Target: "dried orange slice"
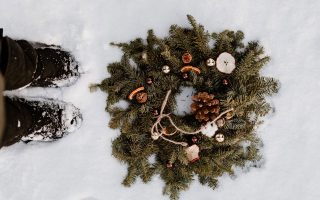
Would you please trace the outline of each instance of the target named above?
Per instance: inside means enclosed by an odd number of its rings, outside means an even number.
[[[144,90],[145,89],[142,85],[142,87],[140,87],[131,92],[128,97],[129,100],[132,100],[135,95],[139,92]]]
[[[199,68],[191,66],[185,66],[179,71],[184,72],[194,71],[196,74],[200,74],[201,72],[201,70]]]

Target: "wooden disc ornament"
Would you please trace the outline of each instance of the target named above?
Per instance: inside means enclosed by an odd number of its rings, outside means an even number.
[[[216,62],[216,66],[219,71],[223,73],[228,74],[232,73],[232,72],[235,68],[236,67],[235,62],[235,58],[230,54],[226,52],[222,52],[218,57]]]
[[[202,25],[198,24],[192,16],[188,15],[188,19],[190,23],[189,27],[171,26],[168,36],[162,37],[157,37],[151,29],[146,39],[140,38],[124,43],[113,44],[120,47],[123,52],[123,57],[118,61],[108,65],[109,76],[96,86],[108,93],[106,111],[110,113],[111,119],[109,124],[111,128],[118,129],[121,134],[112,141],[112,155],[128,166],[128,174],[123,181],[123,185],[130,186],[139,177],[145,182],[152,180],[152,176],[160,176],[165,184],[165,190],[172,200],[179,198],[179,193],[192,183],[198,177],[201,183],[214,187],[222,174],[234,175],[234,169],[241,167],[243,163],[254,162],[260,159],[259,147],[259,138],[255,131],[259,123],[250,121],[250,116],[254,115],[263,117],[271,107],[265,97],[278,91],[278,83],[275,79],[261,76],[259,72],[268,59],[259,43],[250,41],[250,45],[243,42],[244,34],[240,31],[223,31],[219,33],[209,33]],[[243,150],[243,143],[249,144],[248,148],[255,150],[249,153]],[[149,159],[152,155],[157,159]],[[256,69],[254,75],[251,69]],[[122,104],[125,99],[127,105]],[[213,45],[209,44],[213,40]]]
[[[198,147],[195,143],[194,145],[190,146],[185,150],[187,155],[188,161],[191,163],[193,163],[199,160],[200,159],[199,154],[200,151],[199,146]]]
[[[147,93],[145,92],[139,92],[138,94],[137,92],[136,99],[139,103],[145,103],[147,101],[148,97]]]
[[[183,63],[187,64],[191,62],[192,60],[192,55],[189,53],[185,53],[182,55],[182,59]]]

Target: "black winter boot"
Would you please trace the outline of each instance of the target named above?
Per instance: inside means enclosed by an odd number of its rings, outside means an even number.
[[[53,45],[48,45],[41,43],[34,43],[24,40],[13,40],[8,37],[3,37],[0,41],[1,57],[0,61],[1,65],[1,71],[5,78],[6,90],[11,90],[18,89],[29,86],[38,87],[57,87],[68,86],[74,83],[80,76],[78,64],[70,53],[61,49],[61,47]]]
[[[43,141],[47,142],[56,140],[63,137],[65,135],[74,131],[80,127],[82,121],[82,117],[78,108],[75,107],[71,104],[55,100],[47,100],[31,98],[31,99],[11,98],[5,97],[6,117],[6,123],[2,146],[8,146],[20,141],[28,142],[33,141]]]

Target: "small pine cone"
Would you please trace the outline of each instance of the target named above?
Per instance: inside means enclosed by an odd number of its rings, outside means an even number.
[[[200,92],[198,93],[192,97],[193,102],[191,105],[191,112],[195,114],[195,118],[200,122],[205,122],[214,120],[219,114],[220,110],[219,103],[220,103],[218,99],[215,99],[215,97],[213,94],[209,94],[206,92]]]

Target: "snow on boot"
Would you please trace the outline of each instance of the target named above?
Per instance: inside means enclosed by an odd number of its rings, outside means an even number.
[[[48,45],[41,43],[34,43],[24,40],[13,40],[8,37],[3,37],[0,42],[1,54],[1,69],[6,81],[6,90],[12,90],[30,86],[37,87],[59,87],[68,86],[74,83],[80,76],[78,64],[70,53],[62,49],[61,47],[53,45]]]
[[[6,113],[6,121],[7,121],[4,133],[3,146],[8,146],[21,140],[25,142],[36,141],[42,141],[47,142],[56,140],[63,137],[63,136],[76,130],[80,127],[82,120],[82,116],[78,108],[69,103],[67,103],[60,101],[48,99],[42,99],[32,98],[28,99],[14,98],[10,98],[6,97],[5,101]]]
[[[76,82],[80,76],[79,67],[78,63],[72,55],[68,52],[64,50],[59,46],[53,45],[49,45],[41,43],[31,43],[37,53],[38,57],[38,64],[34,79],[31,84],[31,86],[36,87],[60,87],[69,86]],[[25,41],[17,41],[20,43]]]

